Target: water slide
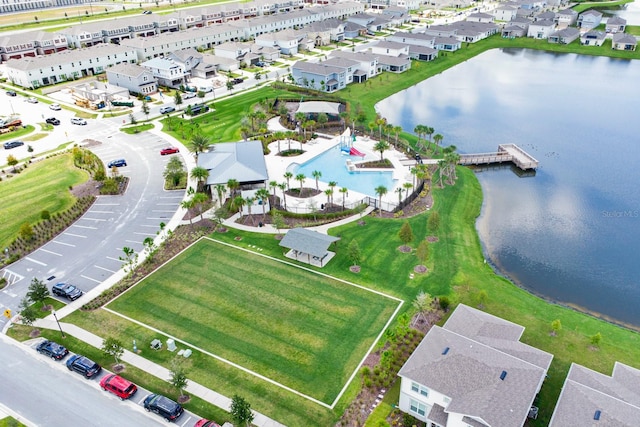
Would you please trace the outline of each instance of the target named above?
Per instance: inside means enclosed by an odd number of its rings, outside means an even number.
[[[356,149],[352,147],[350,150],[350,155],[360,156],[361,157],[365,157],[365,154],[364,154],[360,152]]]

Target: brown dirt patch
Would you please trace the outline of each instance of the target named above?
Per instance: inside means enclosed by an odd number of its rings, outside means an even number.
[[[32,338],[36,338],[40,336],[41,332],[39,329],[34,329],[29,333],[29,337]]]
[[[418,265],[414,267],[414,272],[417,273],[422,274],[427,272],[428,270],[426,266],[422,265]]]
[[[275,236],[274,234],[274,239],[279,241],[283,239],[284,235],[282,234],[276,234]]]
[[[350,266],[350,268],[349,268],[351,272],[355,273],[359,273],[361,271],[361,267],[356,265],[354,266]]]
[[[429,243],[434,243],[439,241],[439,238],[436,236],[427,236],[426,239]]]
[[[117,374],[122,373],[124,370],[125,372],[125,365],[119,363],[117,364],[113,364],[112,367],[112,371]]]
[[[190,396],[188,395],[180,395],[177,400],[179,404],[184,404],[190,401]]]
[[[408,246],[404,245],[397,247],[398,251],[399,251],[403,253],[410,253],[412,250],[412,248]]]
[[[100,186],[99,182],[93,179],[89,179],[87,182],[74,186],[71,190],[71,194],[77,198],[80,198],[86,196],[98,196],[100,192],[99,190]]]

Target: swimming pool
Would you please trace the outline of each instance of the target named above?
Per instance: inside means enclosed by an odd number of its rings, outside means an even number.
[[[319,171],[323,174],[319,180],[326,183],[334,180],[338,184],[335,191],[342,187],[376,198],[375,188],[381,185],[386,187],[389,193],[394,188],[393,171],[367,171],[360,170],[349,172],[346,167],[346,160],[361,161],[361,157],[347,155],[342,153],[338,144],[323,153],[300,165],[294,164],[287,169],[295,175],[302,173],[308,178],[313,179],[312,174],[313,171]]]

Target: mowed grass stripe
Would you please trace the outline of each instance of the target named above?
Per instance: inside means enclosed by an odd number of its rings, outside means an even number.
[[[396,307],[397,301],[257,255],[224,246],[212,241],[202,240],[109,305],[110,309],[135,319],[329,404],[340,390]]]

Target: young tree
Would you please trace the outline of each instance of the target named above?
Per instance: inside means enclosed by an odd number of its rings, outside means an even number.
[[[118,359],[124,352],[124,348],[122,344],[118,339],[112,337],[108,337],[103,340],[102,348],[101,349],[105,355],[109,356],[114,357],[116,364],[120,363]]]
[[[283,216],[281,213],[276,211],[272,215],[272,222],[278,233],[279,234],[280,234],[280,230],[286,226]]]
[[[226,190],[226,188],[224,184],[217,184],[216,183],[215,188],[218,198],[220,208],[223,204],[223,197]]]
[[[286,171],[284,175],[285,181],[286,179],[287,191],[291,190],[290,189],[290,179],[293,178],[293,173],[289,171]]]
[[[416,251],[416,255],[422,265],[424,265],[424,264],[427,259],[429,255],[429,248],[428,244],[426,240],[422,240],[419,244],[417,249]]]
[[[432,211],[429,216],[427,222],[427,228],[429,232],[434,233],[438,230],[440,223],[439,212],[437,211]]]
[[[299,181],[300,183],[300,187],[299,196],[302,197],[303,191],[304,179],[305,181],[306,177],[304,174],[300,173],[295,176],[296,181]]]
[[[180,91],[176,90],[174,94],[174,102],[176,105],[177,106],[181,105],[183,103],[183,99],[181,94]]]
[[[37,312],[33,307],[32,303],[28,297],[24,297],[21,301],[18,308],[21,321],[21,323],[27,326],[32,326],[35,321],[36,321],[37,317]]]
[[[10,155],[7,156],[7,164],[13,168],[13,172],[15,173],[16,171],[15,167],[18,163],[18,159],[14,156],[10,154]]]
[[[146,100],[143,100],[142,103],[142,107],[141,107],[143,112],[147,118],[148,120],[148,114],[149,116],[150,109]]]
[[[240,425],[250,426],[250,425],[254,418],[251,408],[250,404],[242,397],[236,394],[232,398],[230,410],[233,419]]]
[[[192,201],[194,205],[197,209],[200,216],[200,220],[204,219],[203,218],[203,209],[205,205],[209,202],[209,198],[206,194],[202,193],[197,193],[192,197]]]
[[[590,338],[590,341],[593,346],[598,346],[600,343],[602,339],[602,336],[600,332],[598,332]]]
[[[358,244],[356,240],[354,239],[349,243],[348,248],[348,257],[352,262],[354,266],[359,264],[361,260],[361,252]]]
[[[562,328],[560,319],[556,319],[551,322],[552,333],[554,337],[555,336],[556,336]]]
[[[186,176],[186,172],[184,166],[182,162],[178,156],[172,156],[166,166],[163,175],[165,179],[170,181],[173,185],[175,187],[179,185],[182,178]]]
[[[432,311],[433,311],[433,298],[430,294],[420,291],[417,295],[415,299],[412,303],[412,305],[417,312],[416,321],[419,319],[426,321],[426,315]]]
[[[374,191],[379,197],[379,206],[378,208],[380,212],[382,209],[382,198],[388,191],[386,187],[382,185],[381,185],[377,187],[376,187]]]
[[[184,396],[184,389],[187,385],[187,379],[186,370],[184,366],[184,358],[180,356],[176,356],[172,361],[170,365],[170,383],[180,392],[180,396]]]
[[[44,282],[34,277],[29,285],[28,290],[26,296],[29,300],[35,303],[42,303],[43,308],[45,299],[50,295],[48,288]]]
[[[138,256],[133,249],[125,246],[122,250],[125,256],[123,257],[119,257],[120,260],[124,262],[123,269],[128,273],[132,272]]]
[[[399,232],[399,236],[405,247],[411,242],[414,238],[413,232],[409,222],[405,221],[402,225],[400,230]]]
[[[34,231],[32,226],[27,222],[24,222],[20,227],[19,231],[19,235],[23,240],[27,241],[27,242],[32,240],[34,236]]]
[[[195,205],[192,197],[188,199],[184,200],[180,203],[180,207],[188,211],[194,207]],[[189,215],[189,220],[191,226],[192,223],[192,219],[191,215]]]
[[[380,161],[384,161],[383,155],[384,151],[388,150],[390,147],[388,143],[384,141],[378,141],[374,146],[374,150],[381,153],[380,154],[381,156]]]

